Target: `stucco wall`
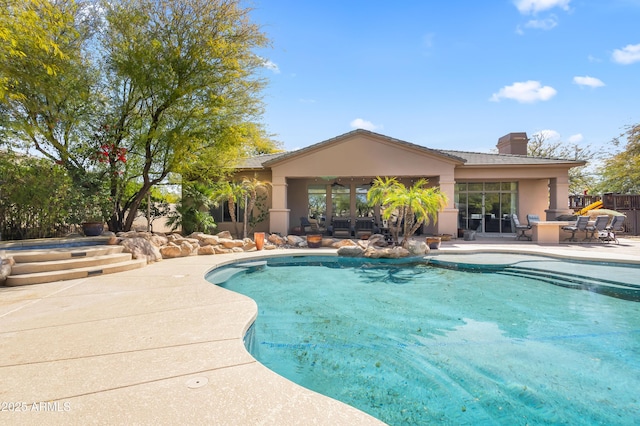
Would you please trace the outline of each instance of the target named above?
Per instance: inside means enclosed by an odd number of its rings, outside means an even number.
[[[451,174],[455,162],[446,160],[442,157],[425,151],[397,144],[392,144],[385,140],[359,135],[349,139],[347,143],[341,141],[282,162],[274,165],[272,169],[274,176],[303,177],[341,176],[345,177],[368,176],[435,176],[442,174]]]
[[[549,197],[548,188],[548,180],[544,179],[538,179],[534,180],[518,180],[518,209],[520,220],[526,223],[526,214],[537,214],[541,219],[545,220],[545,211],[548,207],[548,201]]]

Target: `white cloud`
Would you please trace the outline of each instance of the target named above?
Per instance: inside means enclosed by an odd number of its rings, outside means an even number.
[[[615,49],[612,55],[612,60],[617,63],[626,65],[634,63],[640,61],[640,44],[632,45],[630,44],[621,49]]]
[[[581,77],[583,76],[577,76],[573,78],[573,82],[581,86],[588,86],[593,88],[606,86],[604,85],[606,84],[599,79],[594,77],[587,76]]]
[[[551,9],[558,7],[564,10],[569,10],[569,4],[571,0],[514,0],[515,5],[521,14],[535,14],[539,12]]]
[[[355,129],[362,129],[366,130],[373,131],[380,129],[384,128],[383,127],[382,125],[376,125],[369,121],[359,118],[357,118],[350,122],[350,126]]]
[[[587,61],[594,63],[599,63],[603,61],[599,58],[592,55],[588,55],[587,59],[589,60]]]
[[[277,64],[268,59],[264,59],[263,62],[263,66],[268,69],[272,71],[276,74],[280,74],[280,70]]]
[[[540,82],[530,80],[525,82],[515,82],[510,86],[506,86],[502,88],[490,98],[490,101],[498,102],[502,99],[511,99],[521,103],[533,103],[539,101],[547,101],[556,95],[557,91],[552,86],[542,86]]]
[[[541,130],[533,134],[534,139],[535,138],[539,138],[545,141],[559,141],[561,137],[560,133],[554,130],[548,129],[545,130]]]
[[[528,21],[525,25],[526,28],[538,29],[543,30],[550,30],[557,26],[558,24],[555,16],[553,16],[548,18],[540,20],[536,19]]]
[[[299,101],[300,103],[307,104],[315,104],[316,102],[316,100],[315,99],[305,98],[300,98]]]
[[[572,143],[578,143],[583,141],[584,139],[583,135],[579,133],[577,134],[571,135],[568,139],[569,142]]]

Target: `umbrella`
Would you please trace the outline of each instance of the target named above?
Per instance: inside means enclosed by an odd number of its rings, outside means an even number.
[[[610,217],[615,216],[625,216],[624,214],[614,210],[608,209],[594,209],[592,210],[591,210],[586,213],[590,218],[594,218],[600,215],[606,215]]]

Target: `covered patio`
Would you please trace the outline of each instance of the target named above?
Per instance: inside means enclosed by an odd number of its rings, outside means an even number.
[[[423,234],[455,234],[467,230],[490,234],[512,234],[510,216],[516,212],[523,217],[527,214],[536,214],[548,221],[572,211],[568,208],[568,169],[584,164],[577,161],[532,157],[526,156],[528,138],[525,133],[511,133],[498,139],[497,153],[479,153],[432,149],[372,132],[359,129],[296,151],[251,158],[239,167],[238,176],[254,175],[271,183],[268,223],[262,223],[259,230],[285,235],[302,226],[301,220],[307,220],[328,232],[334,217],[348,218],[353,225],[358,218],[372,218],[378,228],[383,226],[379,207],[366,205],[366,193],[377,176],[395,177],[407,187],[422,178],[428,179],[429,185],[438,186],[448,199],[448,204],[438,216],[437,221],[422,229]]]

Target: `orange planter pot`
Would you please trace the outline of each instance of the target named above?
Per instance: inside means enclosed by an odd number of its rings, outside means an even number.
[[[322,235],[317,235],[313,234],[315,235],[307,235],[307,246],[310,248],[317,248],[321,247],[322,241]]]
[[[258,250],[262,250],[264,246],[265,234],[264,232],[258,232],[254,233],[254,241],[256,245],[256,249]]]

